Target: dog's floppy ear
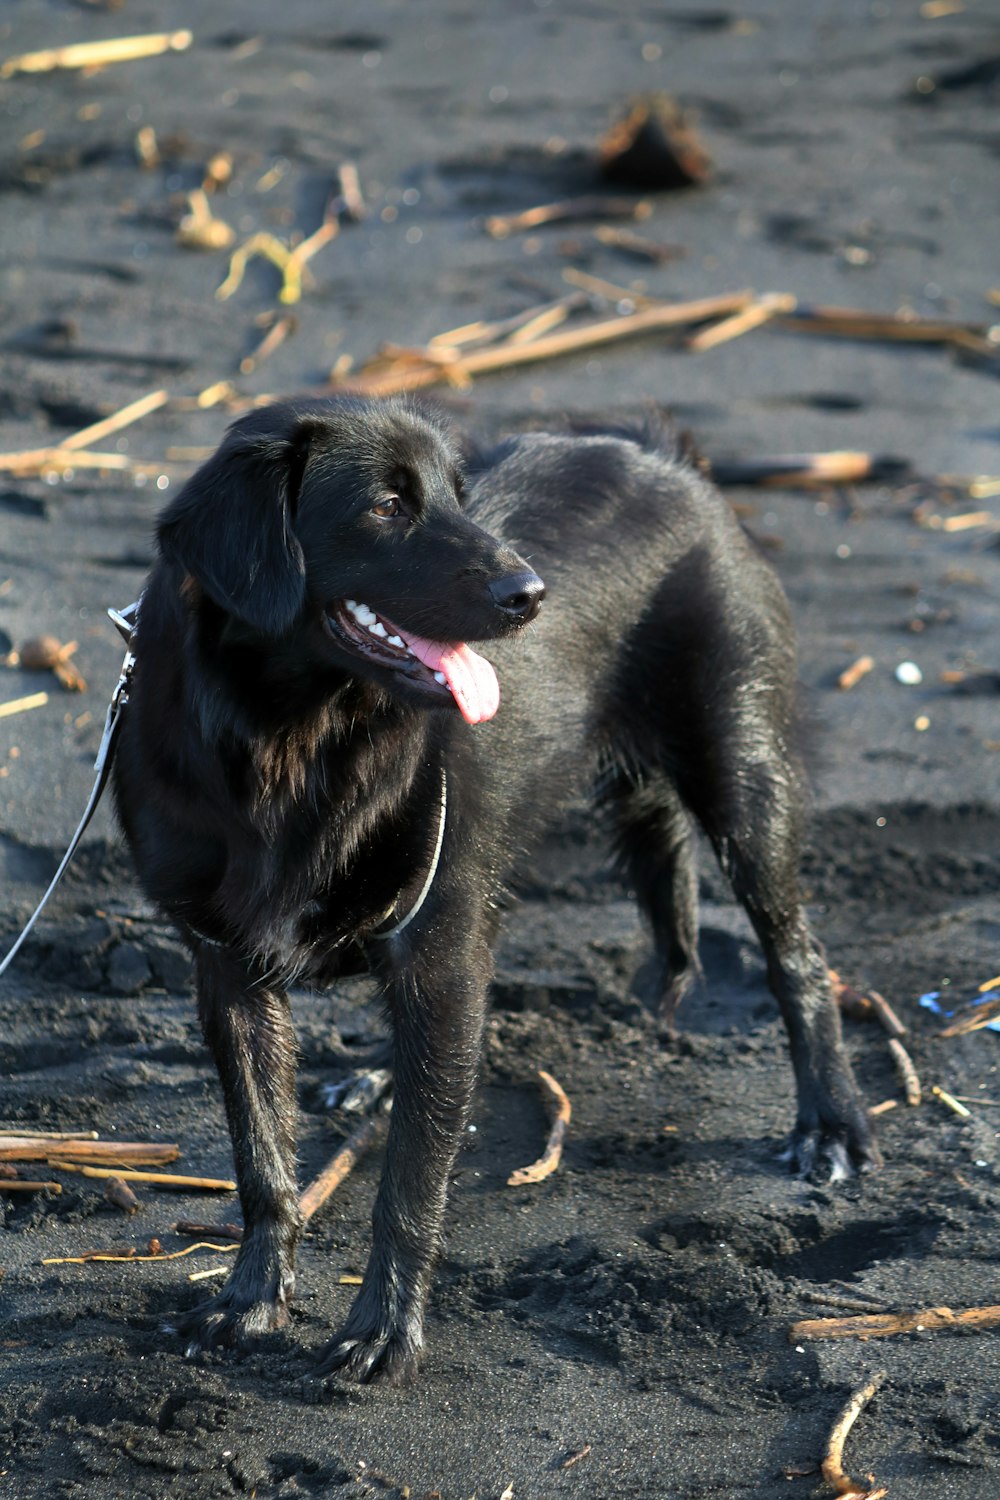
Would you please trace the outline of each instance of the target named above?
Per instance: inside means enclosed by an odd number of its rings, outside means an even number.
[[[288,407],[274,407],[242,420],[231,428],[216,454],[196,473],[161,517],[157,533],[162,556],[180,564],[221,608],[263,634],[280,635],[291,627],[305,599],[305,565],[302,549],[290,526],[312,427]]]

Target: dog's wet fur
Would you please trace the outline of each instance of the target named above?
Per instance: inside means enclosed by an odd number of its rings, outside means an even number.
[[[795,641],[783,590],[714,487],[655,433],[524,434],[465,464],[439,421],[404,403],[352,399],[280,403],[243,418],[160,518],[158,558],[140,605],[135,682],[120,732],[114,773],[118,812],[145,889],[177,925],[195,955],[200,1020],[222,1081],[246,1229],[224,1290],[177,1320],[190,1351],[241,1344],[287,1321],[300,1221],[295,1174],[295,1046],[286,989],[291,982],[328,983],[364,959],[381,984],[393,1037],[394,1099],[368,1269],[348,1320],[324,1350],[320,1371],[403,1382],[423,1352],[423,1317],[444,1222],[447,1188],[473,1100],[503,884],[561,804],[591,790],[609,815],[623,872],[652,925],[667,1018],[698,975],[693,823],[701,824],[755,928],[788,1032],[798,1100],[789,1154],[799,1172],[837,1178],[877,1165],[877,1149],[845,1055],[824,959],[803,912],[798,874],[805,794],[797,738]],[[404,639],[482,643],[500,681],[500,710],[487,722],[467,723],[445,681],[412,655],[367,636],[345,604],[364,605]]]

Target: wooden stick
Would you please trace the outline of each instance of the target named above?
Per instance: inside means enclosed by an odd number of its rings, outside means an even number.
[[[863,655],[855,660],[853,664],[840,673],[838,680],[838,686],[841,690],[848,691],[854,688],[861,679],[873,670],[875,663],[874,657],[868,655]]]
[[[444,363],[427,350],[415,351],[417,363],[412,358],[400,368],[378,362],[375,369],[337,385],[340,390],[369,394],[386,394],[425,387],[445,380],[466,379],[474,375],[539,361],[605,345],[634,336],[667,330],[699,322],[744,306],[751,296],[750,292],[742,291],[686,302],[661,304],[626,315],[559,332],[520,346],[504,345],[472,352],[451,364]]]
[[[552,1126],[542,1157],[530,1165],[514,1171],[507,1179],[508,1186],[521,1186],[542,1181],[556,1170],[560,1162],[565,1139],[571,1119],[571,1106],[568,1098],[561,1086],[553,1076],[544,1070],[539,1070],[538,1076],[541,1083]]]
[[[882,1370],[876,1373],[865,1386],[855,1392],[840,1413],[829,1436],[825,1453],[821,1466],[822,1475],[838,1495],[856,1497],[856,1500],[878,1500],[887,1493],[884,1488],[873,1490],[850,1479],[843,1469],[842,1461],[845,1442],[856,1420],[886,1379],[886,1371]]]
[[[0,66],[0,78],[8,78],[20,72],[35,73],[64,69],[98,68],[112,63],[139,59],[172,51],[183,51],[191,45],[194,36],[188,29],[173,32],[153,33],[72,45],[28,53],[10,58]]]
[[[175,1188],[186,1188],[210,1191],[236,1191],[236,1181],[174,1174],[161,1174],[137,1170],[120,1170],[113,1168],[102,1168],[54,1158],[47,1163],[54,1169],[82,1174],[88,1178],[103,1179],[115,1177],[129,1181],[145,1182],[157,1186]]]
[[[742,311],[724,319],[694,335],[687,342],[687,348],[693,352],[702,352],[738,337],[771,321],[778,315],[792,311],[796,304],[796,298],[792,294],[770,293],[762,296]]]
[[[788,1337],[791,1343],[831,1339],[887,1337],[905,1333],[957,1328],[985,1329],[1000,1325],[1000,1306],[990,1305],[956,1312],[945,1306],[904,1313],[867,1314],[853,1317],[797,1321],[791,1326]]]
[[[138,399],[105,418],[85,428],[62,440],[60,447],[65,450],[84,449],[107,436],[128,426],[162,406],[170,399],[167,390],[160,389]]]
[[[425,349],[435,351],[456,349],[472,345],[479,346],[495,342],[502,338],[511,337],[527,326],[548,315],[561,311],[566,314],[587,304],[587,299],[578,293],[573,293],[558,299],[529,308],[508,318],[488,323],[481,320],[435,335],[429,341]]]
[[[900,1041],[893,1036],[888,1043],[897,1074],[903,1084],[907,1102],[911,1106],[917,1106],[921,1103],[922,1093],[921,1084],[912,1060]]]
[[[894,1098],[890,1098],[883,1101],[878,1105],[870,1107],[868,1111],[869,1115],[876,1117],[886,1113],[890,1112],[898,1107],[899,1101]]]
[[[907,1034],[907,1029],[881,994],[874,990],[869,990],[869,996],[875,1015],[890,1036],[896,1038],[901,1038]]]
[[[131,1162],[136,1165],[149,1165],[162,1164],[179,1159],[180,1147],[173,1143],[121,1142],[74,1138],[60,1139],[54,1147],[50,1139],[34,1136],[8,1136],[0,1140],[0,1160],[19,1161],[39,1161],[57,1155],[62,1159],[71,1158],[93,1163],[103,1160],[111,1162]]]
[[[971,1111],[952,1095],[937,1085],[931,1087],[931,1093],[943,1104],[955,1114],[962,1118],[971,1118]]]
[[[12,716],[45,705],[48,701],[48,693],[41,692],[0,703],[0,718]]]
[[[488,217],[483,224],[487,233],[496,238],[505,238],[516,232],[539,227],[552,222],[607,217],[641,219],[648,218],[653,208],[647,200],[621,197],[591,195],[537,206],[513,215],[496,215]]]
[[[386,1128],[386,1116],[378,1114],[366,1118],[337,1151],[327,1166],[305,1189],[300,1196],[299,1205],[303,1223],[308,1222],[350,1172],[364,1154],[382,1135]]]
[[[22,1179],[14,1179],[0,1178],[0,1193],[48,1191],[56,1195],[61,1194],[63,1185],[54,1181],[37,1181]]]

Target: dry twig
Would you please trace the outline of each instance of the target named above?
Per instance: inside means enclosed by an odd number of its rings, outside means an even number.
[[[37,73],[65,69],[83,69],[98,68],[112,63],[134,60],[157,55],[170,51],[185,51],[193,42],[193,35],[188,29],[173,32],[153,33],[71,45],[28,53],[10,58],[0,66],[0,79],[8,78],[18,73]]]
[[[629,198],[602,196],[584,196],[537,206],[513,215],[496,215],[488,217],[483,224],[486,230],[493,238],[505,238],[516,232],[539,227],[549,223],[606,217],[630,218],[640,220],[649,217],[652,209],[648,201]]]
[[[946,1038],[968,1034],[986,1027],[1000,1016],[1000,998],[964,1007],[950,1023],[938,1033],[939,1037]],[[995,987],[994,983],[986,988]]]
[[[61,1194],[63,1185],[54,1181],[40,1181],[21,1179],[9,1179],[3,1176],[0,1180],[0,1193],[48,1191],[56,1195]]]
[[[858,1484],[845,1473],[842,1463],[844,1446],[848,1435],[858,1417],[871,1400],[886,1378],[886,1371],[878,1371],[866,1385],[854,1393],[841,1412],[830,1434],[821,1467],[822,1476],[838,1495],[855,1500],[878,1500],[887,1493],[884,1488],[874,1489]]]
[[[507,344],[471,352],[453,360],[446,357],[431,344],[415,350],[390,349],[364,369],[361,374],[336,386],[345,391],[379,395],[426,387],[442,382],[468,383],[472,376],[590,349],[638,335],[664,331],[702,322],[745,306],[751,294],[743,291],[678,303],[661,303],[631,314],[557,332],[522,345]]]
[[[209,1242],[198,1242],[181,1250],[166,1253],[158,1249],[156,1253],[143,1255],[139,1254],[131,1246],[126,1253],[98,1250],[87,1252],[79,1256],[46,1258],[42,1261],[42,1265],[73,1264],[87,1264],[93,1262],[132,1262],[171,1261],[186,1257],[200,1250],[209,1250],[222,1253],[232,1252],[237,1246],[230,1244],[226,1245]]]
[[[542,1156],[530,1165],[514,1171],[507,1180],[508,1186],[521,1186],[540,1182],[553,1173],[558,1167],[571,1118],[571,1106],[568,1098],[561,1086],[553,1076],[544,1070],[539,1070],[538,1076],[541,1083],[548,1112],[552,1121],[552,1127]]]

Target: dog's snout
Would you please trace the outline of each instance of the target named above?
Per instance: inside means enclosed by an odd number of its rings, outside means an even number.
[[[545,595],[545,586],[541,578],[533,572],[526,570],[490,581],[489,591],[497,607],[513,619],[526,623],[534,618]]]

